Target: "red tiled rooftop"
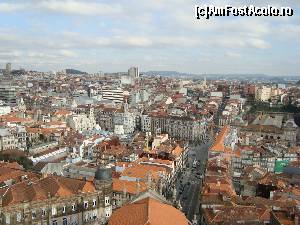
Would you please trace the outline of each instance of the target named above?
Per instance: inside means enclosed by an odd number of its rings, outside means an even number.
[[[187,225],[189,224],[184,214],[175,208],[167,204],[164,204],[154,199],[150,198],[146,198],[131,204],[128,204],[117,210],[113,213],[109,221],[108,225]]]

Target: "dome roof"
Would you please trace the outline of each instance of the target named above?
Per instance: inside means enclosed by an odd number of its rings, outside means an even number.
[[[108,180],[112,179],[112,173],[111,168],[102,167],[98,167],[95,173],[95,179],[98,180]]]

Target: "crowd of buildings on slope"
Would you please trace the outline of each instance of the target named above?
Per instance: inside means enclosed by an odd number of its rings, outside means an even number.
[[[128,74],[98,74],[81,76],[75,75],[43,73],[30,71],[14,77],[5,72],[0,84],[0,159],[28,159],[31,163],[29,172],[16,163],[2,163],[0,169],[0,218],[2,224],[91,224],[106,223],[112,212],[148,190],[154,190],[178,208],[182,207],[176,200],[175,182],[179,173],[186,165],[189,143],[197,144],[218,132],[215,143],[210,150],[201,196],[201,212],[203,224],[221,224],[222,220],[232,224],[232,218],[240,222],[249,221],[257,224],[278,220],[286,215],[286,219],[297,220],[299,200],[299,159],[300,151],[297,144],[299,129],[290,113],[257,113],[254,118],[248,116],[249,100],[265,102],[271,106],[289,104],[297,106],[299,89],[295,86],[252,84],[243,84],[237,81],[195,81],[170,78],[139,76],[138,68],[129,68]],[[287,200],[291,200],[287,208],[281,203]],[[241,212],[249,212],[246,218]],[[97,167],[102,164],[106,169]],[[283,214],[287,210],[290,215]]]
[[[201,205],[202,224],[208,225],[235,224],[268,224],[275,225],[279,224],[286,225],[290,224],[299,225],[300,207],[300,162],[299,158],[300,154],[300,146],[292,146],[293,140],[285,139],[270,138],[271,132],[268,137],[262,135],[258,137],[253,137],[259,139],[257,143],[249,142],[246,143],[240,136],[239,127],[224,126],[217,136],[214,143],[209,150],[202,190],[200,199]],[[281,125],[278,117],[266,118],[259,116],[253,123],[261,123],[261,130],[265,127]],[[270,125],[269,120],[278,122]],[[283,143],[290,142],[290,148]]]

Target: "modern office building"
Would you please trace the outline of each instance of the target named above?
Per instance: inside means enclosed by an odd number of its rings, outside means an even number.
[[[11,63],[7,63],[6,66],[6,74],[8,77],[11,73]]]
[[[104,100],[108,100],[118,103],[120,103],[124,101],[124,93],[122,89],[103,89],[100,91],[100,95],[102,95],[102,99]]]
[[[139,78],[139,71],[138,67],[131,67],[130,69],[129,67],[128,74],[129,76],[133,78]]]
[[[6,85],[1,85],[0,88],[0,100],[1,100],[8,104],[16,104],[17,100],[16,99],[17,92],[17,88],[12,86]]]

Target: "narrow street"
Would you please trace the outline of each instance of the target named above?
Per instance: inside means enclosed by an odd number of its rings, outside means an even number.
[[[207,153],[210,146],[212,142],[212,138],[206,140],[200,145],[189,145],[188,160],[186,167],[181,176],[178,180],[176,185],[177,193],[177,199],[180,203],[183,211],[191,222],[196,218],[198,222],[200,217],[199,212],[199,196],[201,189],[202,185],[202,181],[205,170],[205,165],[207,158]]]

